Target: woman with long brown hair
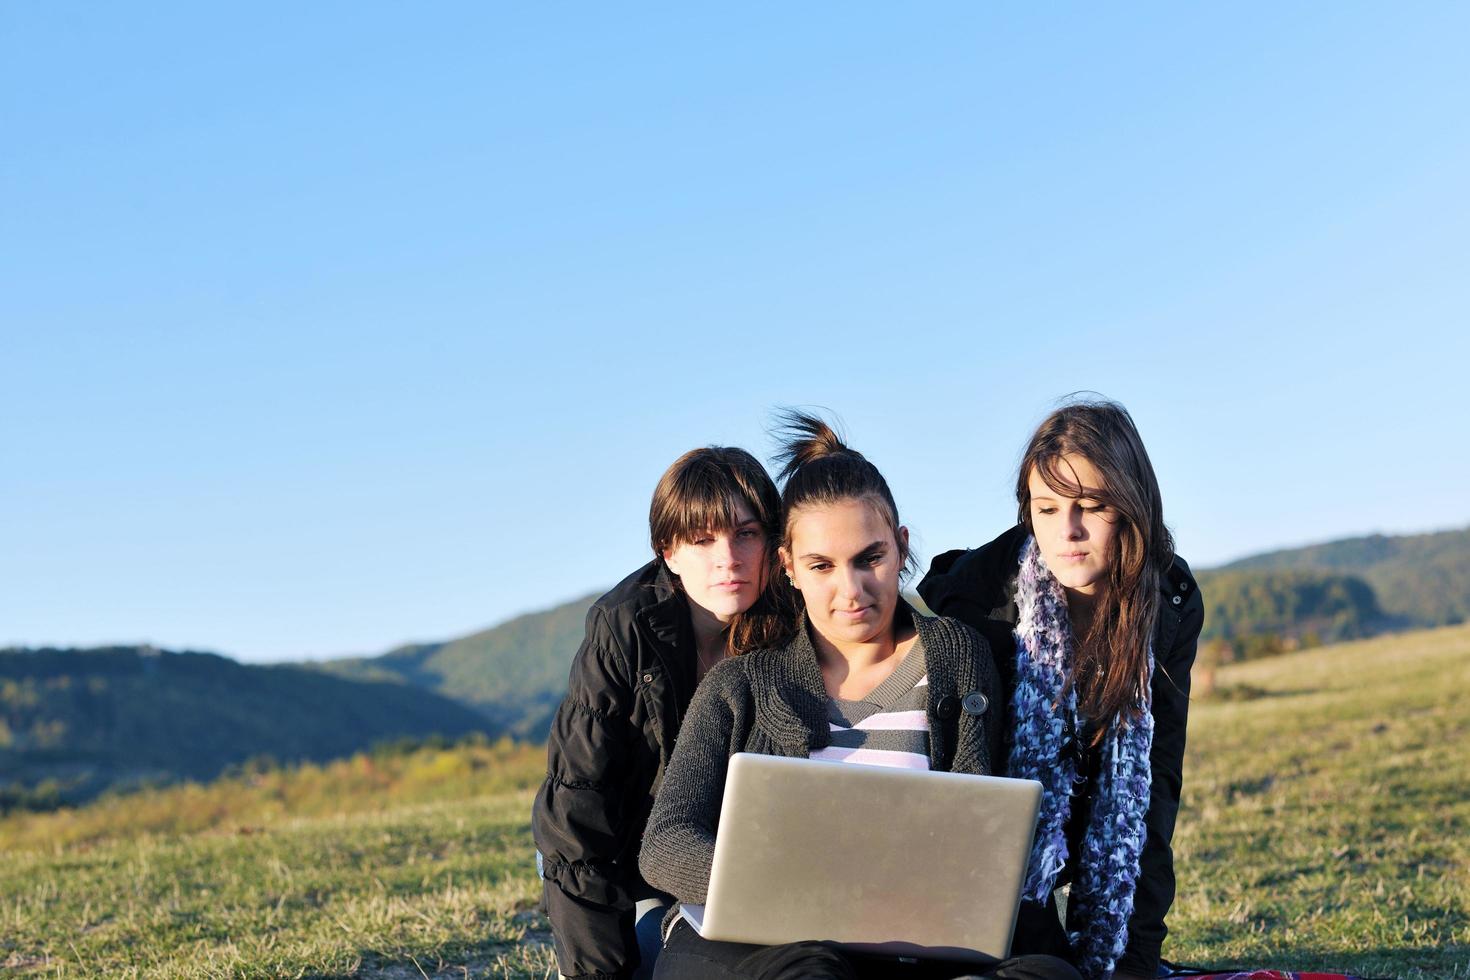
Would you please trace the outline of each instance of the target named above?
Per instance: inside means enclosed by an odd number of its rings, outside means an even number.
[[[532,824],[560,973],[565,977],[640,978],[649,976],[659,947],[658,922],[670,898],[645,882],[637,867],[638,850],[650,809],[696,686],[718,661],[752,649],[782,645],[791,630],[786,617],[777,613],[771,595],[779,533],[780,496],[764,468],[751,454],[738,448],[708,447],[686,452],[666,470],[653,493],[649,521],[652,559],[595,602],[588,611],[585,637],[572,664],[567,691],[548,736],[548,773],[534,804]]]
[[[1203,619],[1203,603],[1187,564],[1174,554],[1155,474],[1133,420],[1121,404],[1099,400],[1072,403],[1048,415],[1029,442],[1017,475],[1018,524],[981,548],[946,553],[935,559],[917,590],[934,612],[967,621],[991,641],[1008,691],[1005,774],[1042,781],[1043,801],[1013,951],[1050,953],[1071,961],[1087,977],[1155,977],[1175,885],[1170,846],[1180,795],[1190,672]],[[1069,885],[1064,927],[1054,896]]]

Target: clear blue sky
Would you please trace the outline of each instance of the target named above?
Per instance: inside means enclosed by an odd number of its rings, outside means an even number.
[[[1181,552],[1198,566],[1305,541],[1470,524],[1465,394],[1470,345],[1470,8],[1456,4],[1142,5],[738,5],[73,4],[32,2],[0,11],[0,528],[0,644],[158,643],[262,660],[379,652],[402,641],[448,638],[609,585],[646,558],[646,502],[659,472],[684,449],[724,442],[770,453],[763,427],[775,404],[826,405],[888,475],[923,556],[988,539],[1014,519],[1008,490],[1024,438],[1060,394],[1094,388],[1130,406],[1153,455]]]

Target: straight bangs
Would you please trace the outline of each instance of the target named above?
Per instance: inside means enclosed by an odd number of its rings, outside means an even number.
[[[668,547],[673,547],[682,542],[691,542],[709,532],[733,532],[739,522],[740,501],[733,495],[712,497],[697,497],[681,501],[671,508],[665,532]]]
[[[731,532],[739,525],[742,504],[760,524],[768,538],[774,536],[779,500],[774,485],[759,462],[743,450],[713,447],[688,452],[667,471],[656,489],[650,511],[650,542],[655,553],[660,555],[680,542],[691,542],[709,532]]]

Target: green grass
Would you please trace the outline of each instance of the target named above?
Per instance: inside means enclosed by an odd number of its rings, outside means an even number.
[[[454,975],[545,977],[551,960],[540,918],[528,911],[537,893],[528,823],[532,794],[544,767],[544,749],[470,743],[448,750],[426,749],[401,755],[360,756],[330,766],[301,768],[105,800],[77,811],[25,815],[0,822],[0,838],[11,848],[0,872],[0,967],[39,976],[193,977],[238,976],[419,977],[454,965]]]
[[[1264,964],[1407,978],[1470,977],[1470,649],[1470,627],[1453,627],[1329,647],[1222,669],[1218,696],[1192,705],[1183,806],[1174,842],[1179,883],[1165,955],[1175,960],[1208,964]]]
[[[78,810],[0,819],[0,970],[23,976],[241,977],[544,977],[555,974],[544,922],[532,909],[537,891],[527,816],[543,763],[541,749],[469,742],[455,747],[362,755],[330,765],[251,773],[214,783],[108,798]],[[1193,705],[1184,799],[1176,840],[1179,887],[1164,955],[1183,962],[1313,968],[1401,978],[1470,978],[1470,714],[1470,627],[1457,627],[1326,648],[1223,668],[1217,695]]]

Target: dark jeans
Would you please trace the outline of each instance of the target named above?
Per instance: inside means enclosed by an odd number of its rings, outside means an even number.
[[[773,946],[765,946],[709,941],[701,937],[682,919],[673,925],[657,963],[654,980],[895,980],[951,980],[958,977],[993,978],[997,980],[1081,980],[1073,966],[1053,956],[1032,955],[1016,957],[985,967],[969,964],[931,960],[912,962],[847,952],[828,942],[804,942]]]
[[[661,948],[661,921],[668,908],[667,904],[658,899],[645,899],[637,902],[635,906],[635,934],[637,939],[640,957],[640,966],[633,972],[631,980],[651,980]]]

